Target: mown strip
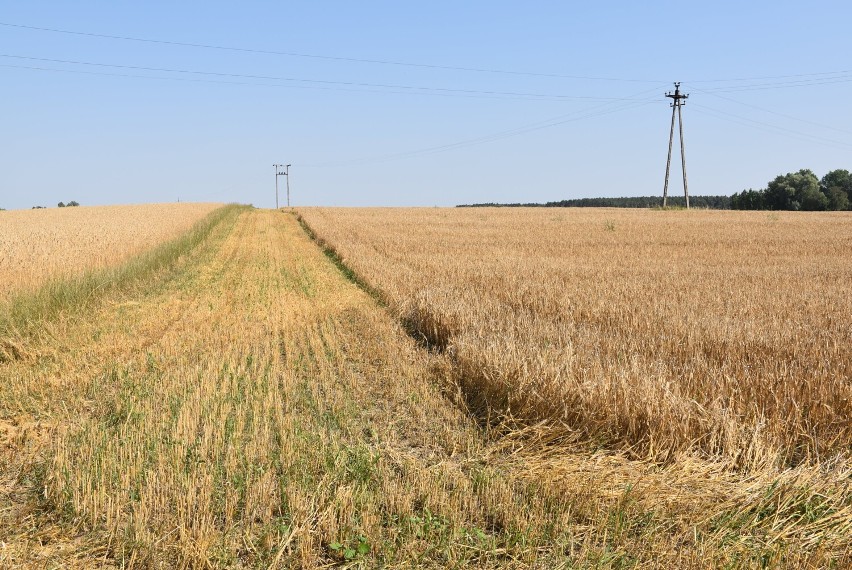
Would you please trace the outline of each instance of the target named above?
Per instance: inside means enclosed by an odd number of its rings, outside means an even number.
[[[332,245],[317,235],[303,217],[298,213],[293,214],[301,227],[312,241],[317,244],[323,253],[333,264],[345,278],[367,294],[372,298],[381,306],[387,308],[389,305],[383,293],[378,289],[372,286],[345,263],[344,259]]]
[[[407,334],[421,347],[430,352],[445,353],[452,334],[440,321],[432,318],[429,314],[421,312],[406,314],[395,311],[395,317]],[[321,250],[345,278],[371,297],[381,307],[393,311],[394,305],[382,290],[373,286],[348,265],[337,249],[322,237],[318,236],[301,214],[295,213],[295,217],[306,234]],[[491,417],[489,413],[481,414],[480,420],[486,417]],[[470,394],[464,394],[465,398],[469,399]]]

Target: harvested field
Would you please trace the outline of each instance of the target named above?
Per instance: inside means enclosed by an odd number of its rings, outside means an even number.
[[[442,264],[469,251],[487,252],[493,241],[526,233],[535,219],[523,217],[511,233],[504,224],[481,235],[476,226],[491,212],[310,210],[303,212],[316,226],[339,224],[338,249],[353,248],[344,260],[392,303],[386,307],[315,245],[290,213],[231,207],[168,252],[167,261],[119,286],[99,288],[80,305],[75,296],[59,299],[62,309],[41,315],[26,328],[0,330],[0,341],[26,347],[27,357],[0,361],[0,567],[21,568],[590,568],[843,567],[852,563],[852,504],[848,457],[792,458],[776,468],[727,460],[697,444],[662,456],[569,427],[565,418],[497,405],[486,386],[501,368],[483,364],[485,379],[471,385],[459,358],[464,329],[445,329],[421,294],[419,304],[397,305],[386,286],[397,273],[433,289]],[[432,253],[442,244],[456,253],[433,266],[434,275],[416,273],[421,254],[400,249],[400,236],[437,229],[426,215],[445,215],[453,236],[433,236]],[[544,354],[565,347],[537,337],[515,345]],[[481,317],[486,295],[471,295],[466,309]],[[553,252],[536,263],[559,268],[565,254]],[[385,251],[375,237],[376,230],[396,236]],[[524,312],[542,307],[529,289]],[[136,256],[107,275],[122,275],[120,268],[142,266]],[[446,297],[466,289],[447,279]],[[380,275],[369,273],[370,264],[395,267]],[[682,213],[656,213],[677,225]],[[492,276],[487,254],[477,269]],[[623,219],[607,214],[617,233]]]
[[[49,280],[78,274],[85,271],[111,266],[133,255],[186,231],[194,224],[222,204],[190,203],[116,206],[76,207],[5,211],[0,212],[0,302],[14,292],[30,290]]]

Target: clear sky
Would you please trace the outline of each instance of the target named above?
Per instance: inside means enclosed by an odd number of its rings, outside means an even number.
[[[177,201],[230,201],[274,207],[274,162],[291,163],[292,205],[449,205],[478,202],[539,202],[579,197],[661,195],[671,114],[665,94],[676,80],[690,96],[683,110],[690,194],[726,194],[764,185],[777,174],[810,167],[819,177],[834,168],[852,169],[852,27],[852,3],[847,1],[589,2],[446,2],[96,1],[0,1],[0,207],[11,209],[75,200],[85,205]],[[681,194],[680,167],[675,159],[671,194]]]

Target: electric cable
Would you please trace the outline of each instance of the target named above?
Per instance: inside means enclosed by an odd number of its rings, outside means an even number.
[[[620,82],[660,83],[660,80],[587,76],[512,70],[457,66],[399,61],[384,59],[374,59],[337,56],[260,49],[155,39],[116,35],[94,33],[0,22],[0,26],[55,33],[115,40],[196,48],[293,57],[323,60],[411,67],[429,69],[523,76],[586,80]]]
[[[434,87],[371,83],[355,81],[339,81],[243,74],[152,67],[71,60],[25,56],[9,54],[0,54],[0,57],[22,60],[119,69],[126,69],[138,71],[145,71],[246,79],[251,79],[327,85],[340,85],[350,87],[367,87],[372,88],[406,90],[413,92],[434,92],[470,95],[498,95],[518,97],[543,98],[562,100],[592,100],[596,101],[609,100],[617,101],[623,98],[530,93]]]
[[[844,142],[808,134],[776,125],[752,119],[696,103],[691,103],[690,107],[696,109],[697,111],[712,114],[719,118],[745,126],[756,128],[764,131],[791,137],[807,142],[816,143],[837,148],[848,148],[852,147],[852,143]]]
[[[143,75],[136,74],[103,72],[74,69],[61,69],[45,67],[4,64],[0,64],[0,68],[20,69],[44,72],[51,72],[97,76],[186,82],[244,86],[253,86],[292,89],[303,89],[329,91],[338,91],[354,93],[393,94],[411,96],[431,96],[460,98],[491,99],[509,101],[551,101],[551,99],[492,95],[483,95],[452,93],[400,91],[385,89],[353,88],[313,85],[299,85],[242,81],[233,81],[184,77]],[[565,99],[556,99],[555,101],[565,101]]]
[[[522,76],[567,79],[618,82],[663,83],[660,79],[610,77],[602,76],[591,76],[544,72],[447,65],[428,63],[409,62],[380,58],[376,59],[272,50],[253,48],[157,39],[111,34],[96,33],[73,30],[0,22],[0,26],[35,31],[78,36],[122,41],[235,52],[335,61],[455,71]],[[729,83],[812,77],[849,74],[852,70],[842,70],[767,76],[683,80],[683,83]]]
[[[470,139],[408,151],[372,157],[331,162],[297,165],[303,168],[327,168],[378,163],[439,153],[482,144],[556,126],[589,118],[594,118],[605,115],[647,105],[656,102],[657,98],[652,99],[640,99],[630,103],[607,103],[582,111],[561,115],[519,127]],[[656,87],[630,96],[637,97],[663,87]],[[613,105],[617,107],[610,109],[605,108]]]
[[[725,96],[713,92],[700,89],[690,85],[690,89],[708,95],[743,106],[747,107],[784,118],[838,132],[846,134],[852,134],[852,131],[821,123],[804,119],[778,112],[756,105],[744,102]]]

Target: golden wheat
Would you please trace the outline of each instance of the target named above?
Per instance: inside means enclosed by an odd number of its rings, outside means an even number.
[[[30,290],[48,280],[78,274],[84,271],[110,266],[187,230],[195,223],[220,205],[200,203],[118,206],[72,207],[0,212],[0,302],[16,291]]]
[[[846,248],[852,236],[852,218],[847,214],[782,214],[694,211],[504,209],[414,210],[304,210],[305,221],[366,281],[380,290],[425,340],[450,351],[473,407],[530,421],[552,420],[583,437],[639,457],[664,461],[680,451],[692,451],[739,466],[792,465],[829,458],[849,450],[852,440],[852,260]]]

